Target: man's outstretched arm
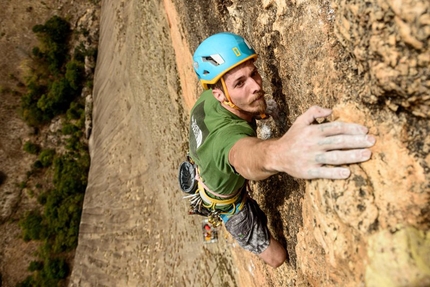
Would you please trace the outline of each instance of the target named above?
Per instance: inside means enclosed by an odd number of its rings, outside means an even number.
[[[324,165],[338,165],[356,163],[366,161],[370,158],[372,152],[366,148],[373,146],[376,138],[368,134],[368,129],[361,125],[350,123],[334,122],[313,125],[315,119],[329,116],[333,111],[316,106],[309,109],[297,119],[285,135],[278,139],[263,140],[252,137],[242,138],[230,149],[229,158],[230,164],[245,178],[253,180],[261,180],[279,172],[285,172],[296,178],[311,179],[317,178],[344,179],[350,176],[350,169],[343,167],[328,167]]]

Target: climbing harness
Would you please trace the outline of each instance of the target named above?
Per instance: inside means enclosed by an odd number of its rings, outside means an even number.
[[[188,154],[186,160],[179,166],[179,174],[178,178],[180,187],[183,192],[188,193],[183,198],[189,200],[190,204],[189,214],[197,214],[207,216],[209,223],[216,227],[220,225],[222,221],[220,217],[221,214],[226,214],[230,215],[236,212],[237,204],[243,205],[247,197],[246,189],[248,185],[247,182],[233,194],[227,195],[220,194],[210,190],[205,184],[199,174],[198,168],[192,160]],[[219,198],[220,199],[214,198],[214,196]],[[208,193],[212,195],[211,197]]]

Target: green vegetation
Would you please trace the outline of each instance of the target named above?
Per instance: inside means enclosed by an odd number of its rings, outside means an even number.
[[[23,230],[23,238],[25,241],[36,240],[40,240],[40,239],[45,237],[46,232],[46,228],[42,223],[43,218],[42,217],[37,211],[30,211],[30,212],[26,214],[25,218],[20,221],[20,225],[22,230]]]
[[[79,95],[85,82],[84,64],[85,56],[90,55],[96,55],[96,50],[92,49],[86,50],[82,43],[74,50],[72,59],[68,54],[71,35],[70,24],[65,20],[57,16],[54,16],[43,25],[35,25],[32,30],[37,35],[40,45],[32,49],[32,55],[33,67],[38,67],[32,69],[26,80],[27,93],[22,96],[21,107],[21,114],[24,120],[31,126],[37,127],[45,124],[57,115],[64,114]]]
[[[27,141],[24,145],[23,149],[28,153],[33,154],[38,154],[40,150],[40,146],[36,144],[31,142],[32,141]]]
[[[72,60],[66,64],[66,69],[65,78],[67,82],[73,90],[78,90],[81,88],[81,84],[83,79],[84,71],[84,64],[81,62],[77,62],[79,61]]]
[[[39,157],[38,161],[40,161],[42,167],[50,167],[54,159],[54,157],[56,153],[54,149],[45,149],[47,150],[43,150],[39,155]]]
[[[81,155],[74,153],[67,153],[67,154],[55,157],[53,165],[54,173],[54,189],[42,193],[39,197],[39,201],[44,207],[43,213],[32,211],[28,213],[20,222],[23,233],[24,240],[45,240],[45,245],[44,249],[56,254],[66,251],[71,251],[76,247],[78,234],[82,203],[87,183],[87,174],[89,167],[89,157],[85,152]],[[55,154],[49,153],[48,158]]]
[[[43,25],[36,25],[33,27],[33,31],[38,37],[41,47],[35,47],[33,50],[33,55],[48,64],[49,71],[54,74],[60,73],[68,55],[68,39],[71,33],[70,24],[65,20],[57,16],[53,16]]]
[[[85,55],[97,53],[93,51],[86,51],[82,44],[72,53],[73,57],[69,56],[70,24],[60,17],[54,16],[43,25],[37,25],[33,27],[41,45],[33,49],[33,66],[38,68],[32,69],[25,83],[27,91],[21,98],[21,115],[28,125],[39,128],[43,126],[56,116],[61,116],[63,120],[61,131],[65,138],[65,152],[58,152],[54,149],[43,149],[37,144],[30,141],[26,142],[23,148],[27,152],[38,156],[27,176],[52,176],[52,183],[51,188],[45,188],[40,184],[36,184],[38,201],[41,205],[38,209],[29,211],[19,222],[24,241],[36,240],[41,241],[42,245],[37,253],[39,260],[31,262],[28,269],[33,274],[16,286],[64,286],[70,271],[66,258],[70,258],[69,253],[75,249],[77,244],[80,220],[90,161],[87,144],[83,140],[85,117],[84,100],[79,96],[85,82],[84,63]],[[21,189],[26,188],[29,181],[19,183]],[[28,191],[33,194],[35,189]]]
[[[50,167],[53,172],[53,182],[54,188],[43,192],[38,197],[38,201],[43,207],[42,212],[34,210],[28,213],[19,221],[24,241],[39,240],[43,242],[38,253],[40,259],[37,263],[32,262],[28,268],[34,274],[16,286],[55,286],[64,285],[62,280],[67,277],[69,268],[65,259],[66,253],[73,250],[77,247],[80,220],[84,195],[87,183],[87,176],[91,160],[85,146],[81,142],[80,149],[74,149],[62,155],[55,154],[55,150],[47,149],[40,152],[38,161],[41,168]]]
[[[29,271],[37,272],[35,276],[29,276],[22,282],[15,285],[18,287],[23,287],[46,286],[58,286],[58,282],[60,282],[66,278],[69,272],[69,268],[65,260],[60,258],[53,258],[43,261],[31,262],[29,267]]]

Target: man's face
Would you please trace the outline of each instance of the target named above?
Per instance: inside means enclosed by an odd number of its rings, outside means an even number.
[[[257,115],[264,113],[266,110],[266,102],[264,98],[264,92],[261,87],[262,85],[262,79],[258,71],[253,62],[254,61],[249,60],[228,72],[224,77],[226,86],[233,103],[243,111],[248,114]]]

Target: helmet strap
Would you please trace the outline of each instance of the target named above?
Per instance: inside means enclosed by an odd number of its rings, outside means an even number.
[[[227,101],[226,99],[223,103],[229,106],[234,109],[239,110],[241,109],[235,105],[232,101],[228,91],[224,80],[222,76],[221,79],[220,78],[223,87],[224,93],[225,97],[226,95]]]
[[[234,109],[241,111],[243,111],[233,103],[230,96],[228,91],[224,80],[223,77],[220,78],[224,92],[225,97],[226,95],[227,100],[223,102],[225,104],[229,106]],[[260,116],[261,120],[262,119],[268,118],[267,117],[265,113],[261,113]]]

